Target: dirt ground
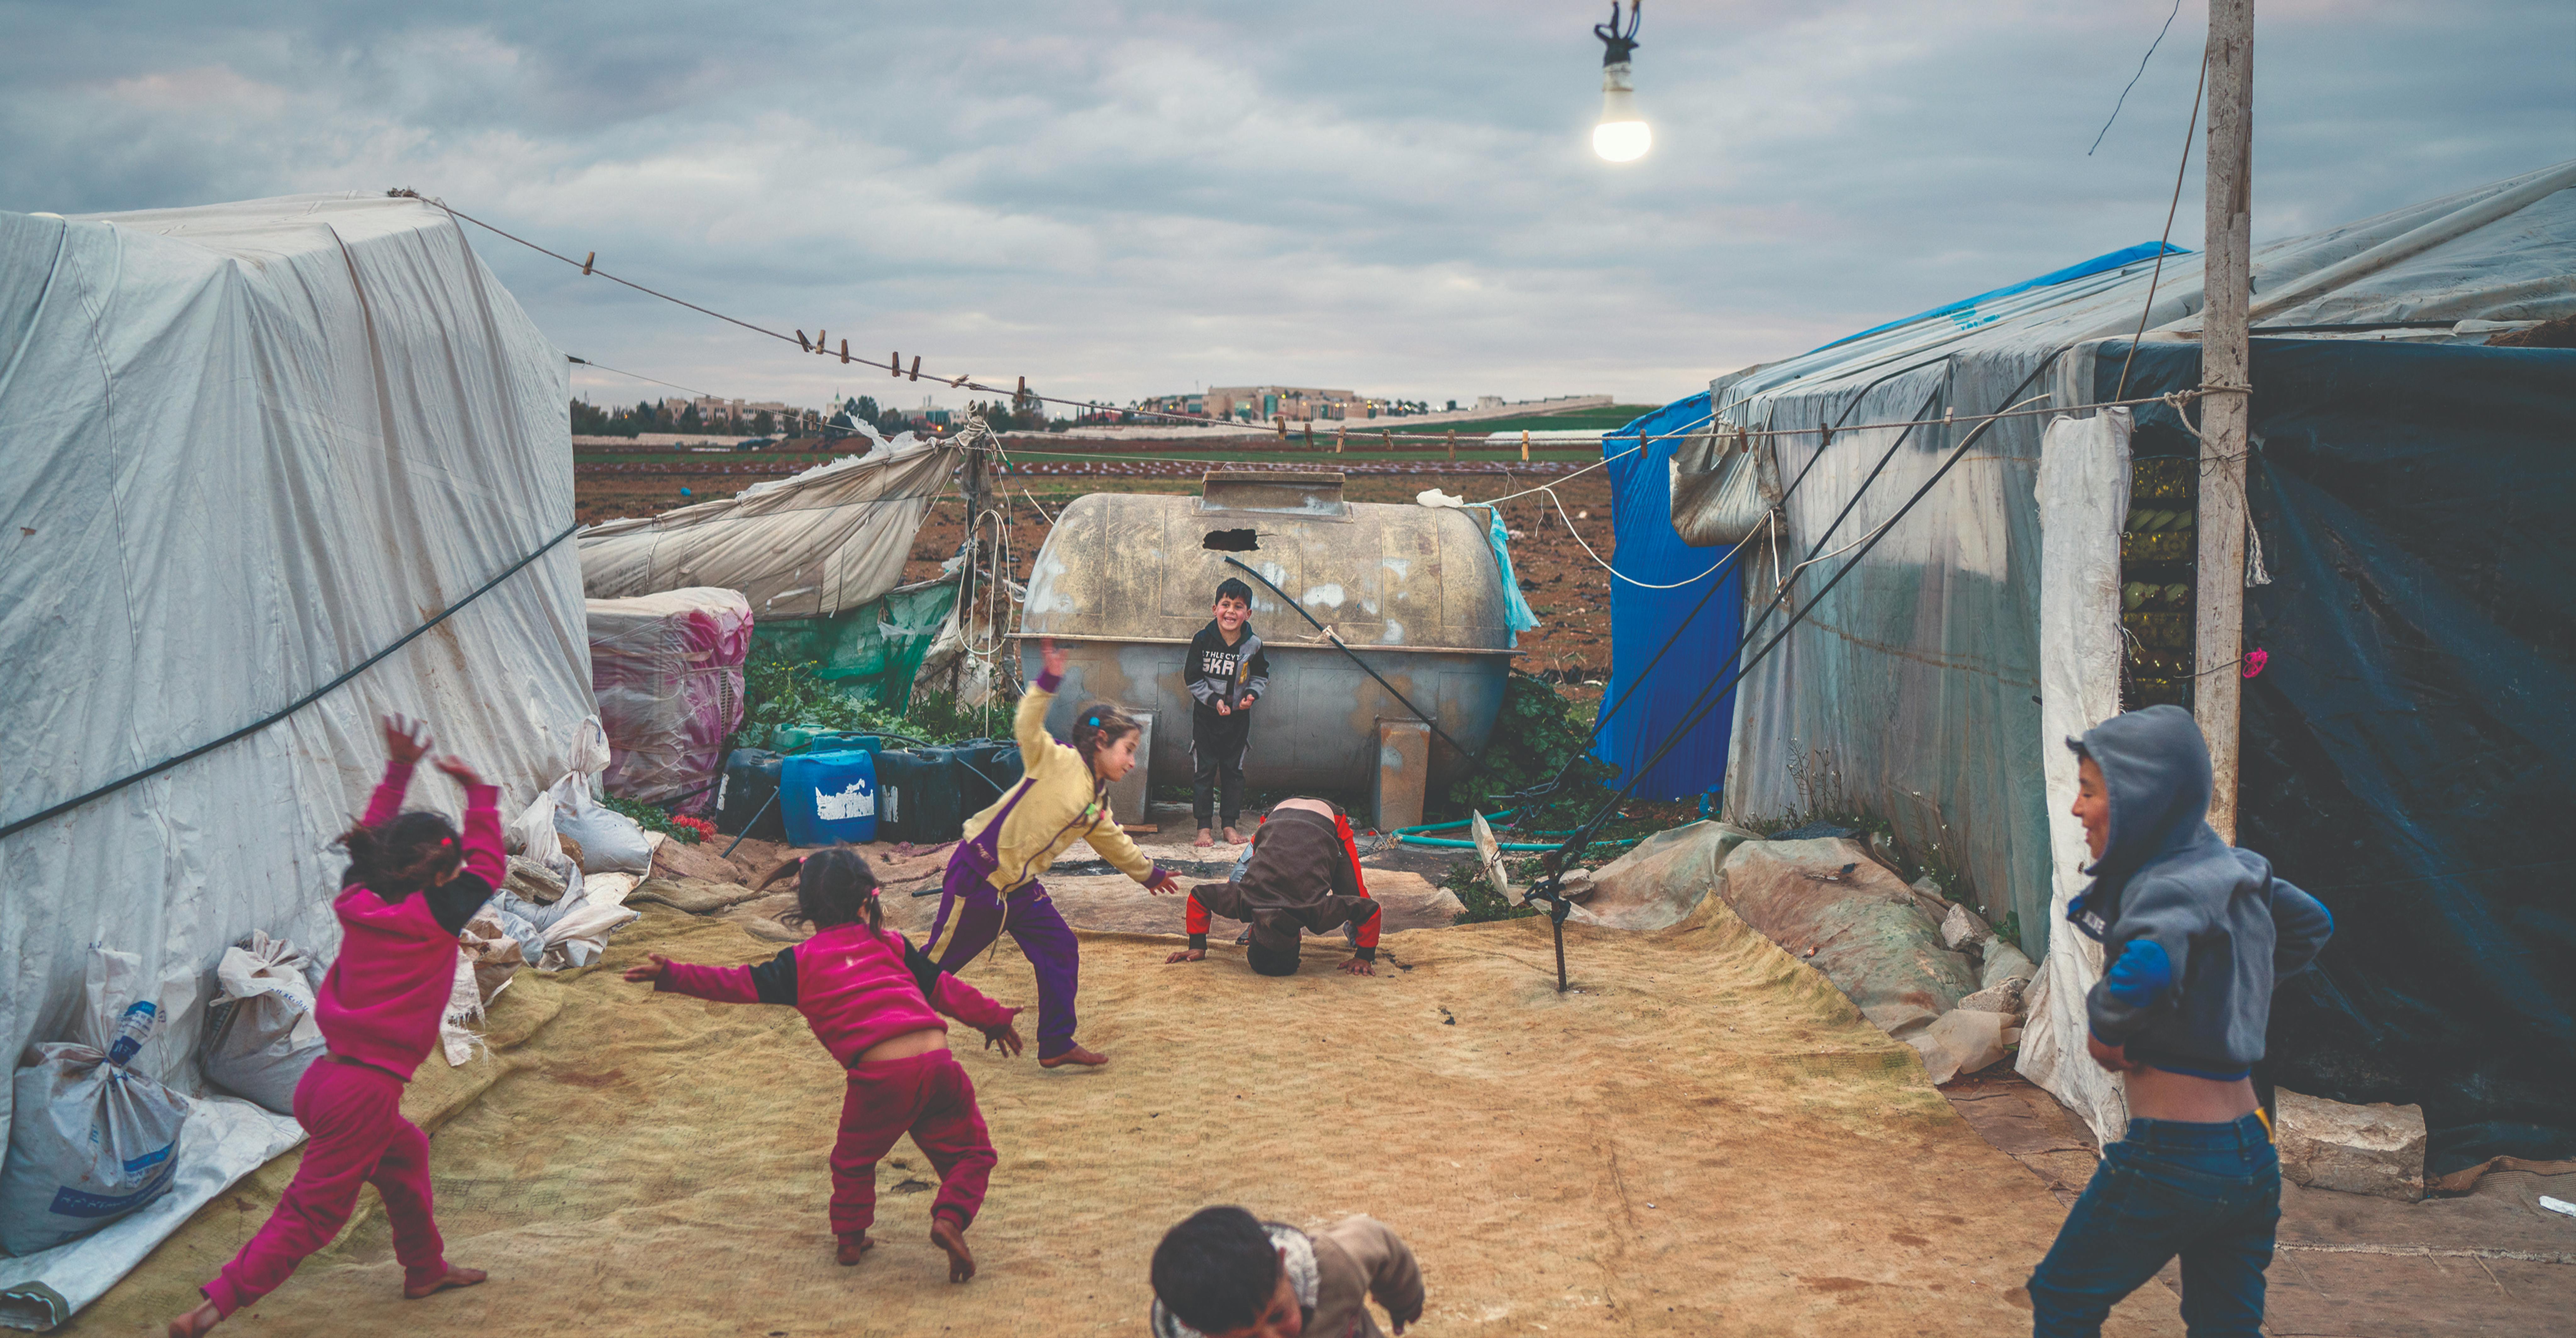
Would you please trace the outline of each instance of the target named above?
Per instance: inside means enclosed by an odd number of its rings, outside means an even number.
[[[908,1334],[1128,1334],[1142,1327],[1151,1245],[1171,1222],[1212,1201],[1311,1226],[1363,1211],[1393,1225],[1417,1250],[1430,1286],[1420,1334],[1999,1334],[2027,1327],[2022,1281],[2061,1217],[2047,1189],[1985,1143],[1925,1081],[1911,1050],[1880,1035],[1831,986],[1716,905],[1662,935],[1569,929],[1576,992],[1557,995],[1546,928],[1533,920],[1395,933],[1386,942],[1409,968],[1349,978],[1316,953],[1292,980],[1256,978],[1230,946],[1191,966],[1164,966],[1170,938],[1084,933],[1083,1039],[1114,1056],[1099,1072],[1049,1072],[954,1036],[1002,1156],[985,1212],[970,1235],[984,1273],[956,1288],[926,1238],[927,1172],[907,1143],[879,1169],[881,1248],[852,1270],[834,1266],[823,1211],[840,1076],[793,1012],[652,995],[615,977],[648,950],[709,963],[755,960],[776,950],[730,923],[651,905],[593,970],[516,980],[492,1005],[489,1057],[452,1071],[433,1057],[406,1108],[434,1130],[431,1168],[450,1259],[494,1273],[486,1287],[404,1303],[386,1224],[370,1195],[349,1232],[234,1324],[247,1334]],[[289,1154],[211,1205],[69,1329],[71,1333],[152,1333],[261,1221],[298,1160]],[[1033,978],[1007,942],[967,978],[1006,1002],[1030,1001]],[[2169,1301],[2150,1293],[2115,1315],[2115,1334],[2179,1333]]]

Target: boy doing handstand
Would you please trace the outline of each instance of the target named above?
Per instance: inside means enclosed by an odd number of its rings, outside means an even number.
[[[1211,622],[1194,636],[1187,653],[1184,681],[1195,702],[1193,710],[1194,813],[1198,829],[1194,844],[1200,848],[1213,846],[1212,821],[1221,815],[1224,839],[1230,844],[1241,844],[1235,828],[1242,809],[1244,764],[1248,748],[1251,708],[1268,687],[1268,667],[1261,640],[1248,626],[1251,589],[1240,579],[1228,578],[1217,587]]]
[[[1341,968],[1354,975],[1372,975],[1382,910],[1367,892],[1347,818],[1325,800],[1301,798],[1282,801],[1268,814],[1236,879],[1222,884],[1200,884],[1190,891],[1185,920],[1191,946],[1167,958],[1168,963],[1203,960],[1211,915],[1246,921],[1251,927],[1247,954],[1252,970],[1265,976],[1288,976],[1298,972],[1302,931],[1324,932],[1351,925],[1354,954]]]

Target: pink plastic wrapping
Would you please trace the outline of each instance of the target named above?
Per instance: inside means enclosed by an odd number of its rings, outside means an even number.
[[[743,714],[743,667],[752,639],[753,616],[744,595],[730,590],[699,586],[632,598],[586,601],[594,694],[611,749],[611,762],[601,781],[612,796],[674,806],[681,813],[710,809],[727,739]]]

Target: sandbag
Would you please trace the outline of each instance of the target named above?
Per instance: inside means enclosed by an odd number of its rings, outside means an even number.
[[[650,872],[651,847],[640,825],[600,804],[591,794],[595,776],[609,765],[611,753],[597,717],[585,719],[572,751],[575,766],[544,791],[505,828],[505,848],[541,863],[556,874],[616,872],[644,875]],[[564,854],[559,838],[569,837],[582,851],[578,864]]]
[[[306,956],[287,942],[255,931],[245,944],[228,949],[215,970],[219,989],[200,1058],[208,1082],[280,1114],[291,1114],[294,1092],[307,1067],[326,1050],[314,1016],[315,999]]]
[[[17,1071],[13,1085],[14,1107],[5,1167],[0,1167],[0,1251],[19,1256],[54,1247],[126,1215],[169,1190],[176,1167],[172,1156],[188,1113],[188,1101],[134,1065],[137,1054],[152,1038],[160,1019],[160,1005],[138,996],[144,984],[139,956],[99,949],[90,961],[83,1012],[76,1023],[78,1039],[32,1046],[33,1062]]]

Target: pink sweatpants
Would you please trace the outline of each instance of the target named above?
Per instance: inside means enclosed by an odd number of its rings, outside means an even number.
[[[405,1083],[384,1070],[341,1062],[327,1056],[311,1064],[296,1089],[292,1111],[310,1138],[301,1163],[275,1211],[242,1249],[202,1291],[226,1317],[277,1288],[305,1257],[329,1243],[350,1218],[362,1184],[374,1184],[386,1208],[397,1254],[411,1284],[428,1282],[447,1272],[441,1238],[433,1223],[427,1136],[398,1113]]]
[[[961,1230],[972,1223],[983,1200],[996,1155],[975,1100],[971,1080],[949,1050],[941,1049],[902,1059],[864,1062],[851,1066],[838,1138],[830,1158],[833,1186],[828,1217],[834,1234],[845,1237],[865,1232],[874,1222],[877,1163],[907,1131],[941,1179],[932,1214],[951,1218]]]

